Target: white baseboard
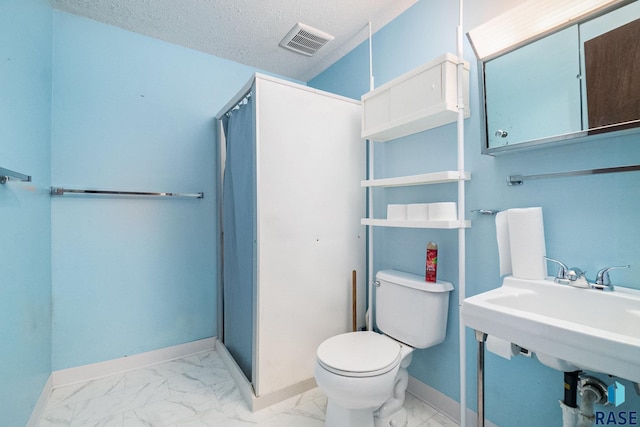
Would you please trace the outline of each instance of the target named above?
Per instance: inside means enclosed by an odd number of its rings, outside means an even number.
[[[460,403],[442,393],[426,384],[410,376],[407,391],[419,399],[427,403],[439,412],[460,424]],[[477,427],[477,413],[467,408],[467,427]],[[496,425],[485,419],[485,427],[497,427]]]
[[[52,381],[52,377],[50,374],[44,386],[33,410],[26,426],[27,427],[38,427],[47,405],[50,396],[53,389]]]
[[[218,341],[216,344],[216,349],[235,382],[243,399],[247,404],[252,412],[261,410],[312,389],[317,386],[314,378],[309,379],[277,391],[261,396],[256,396],[253,387],[247,379],[244,374],[222,342]]]
[[[51,375],[52,388],[83,382],[129,371],[149,366],[206,351],[214,350],[216,337],[212,337],[204,339],[174,346],[97,363],[55,371]]]

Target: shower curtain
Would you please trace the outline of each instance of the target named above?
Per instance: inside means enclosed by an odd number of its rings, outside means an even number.
[[[224,344],[251,383],[253,374],[252,361],[254,334],[256,267],[256,213],[255,140],[255,109],[253,100],[249,96],[246,101],[232,111],[227,119],[223,120],[226,139],[226,159],[223,182],[223,231],[224,259],[223,264]]]

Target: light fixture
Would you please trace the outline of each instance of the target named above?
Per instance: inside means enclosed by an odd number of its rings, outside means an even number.
[[[629,3],[629,0],[529,0],[471,30],[467,34],[478,59],[485,60],[493,58],[553,32],[569,26],[592,14],[603,13],[614,6],[625,3]]]

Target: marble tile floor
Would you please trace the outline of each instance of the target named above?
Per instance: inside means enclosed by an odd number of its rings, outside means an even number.
[[[54,389],[39,427],[213,427],[322,427],[327,398],[317,388],[268,408],[252,413],[242,398],[223,362],[214,350],[144,368],[79,384]],[[452,427],[458,425],[428,405],[408,393],[405,405],[409,414],[409,427]]]

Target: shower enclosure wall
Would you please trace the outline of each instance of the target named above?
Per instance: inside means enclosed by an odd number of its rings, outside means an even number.
[[[359,221],[365,214],[365,193],[360,184],[365,177],[365,143],[360,139],[361,123],[360,102],[267,76],[256,74],[217,116],[223,122],[225,142],[221,143],[221,165],[224,169],[222,205],[223,252],[223,328],[219,333],[226,348],[253,387],[254,398],[276,393],[284,398],[314,386],[313,371],[317,346],[328,337],[352,330],[352,270],[357,271],[358,309],[358,325],[363,325],[365,293],[365,230]]]

